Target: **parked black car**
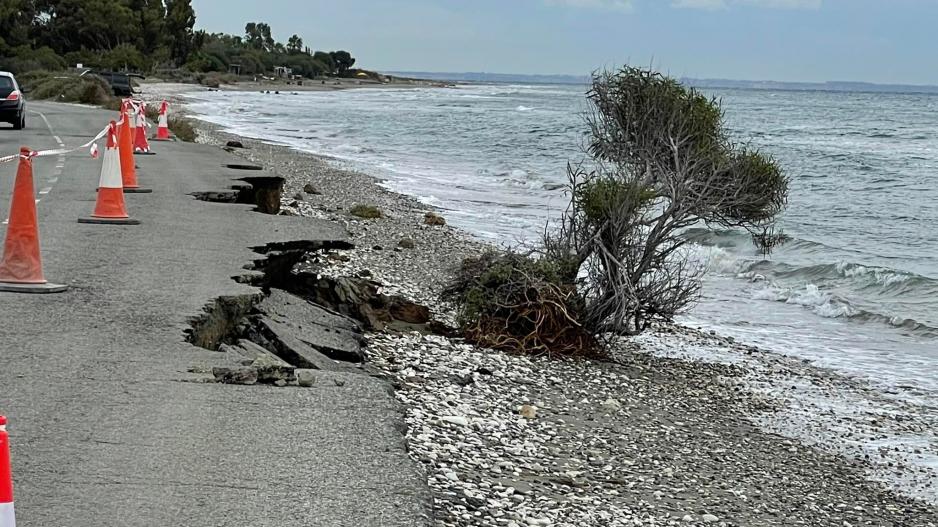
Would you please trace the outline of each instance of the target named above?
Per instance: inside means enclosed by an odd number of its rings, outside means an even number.
[[[100,72],[89,70],[84,73],[92,73],[101,77],[108,82],[115,96],[131,96],[133,93],[133,86],[131,81],[131,77],[144,78],[142,75],[130,73],[105,71]]]
[[[13,124],[14,129],[18,130],[24,128],[26,124],[26,101],[22,91],[11,73],[0,71],[0,122],[7,122]]]

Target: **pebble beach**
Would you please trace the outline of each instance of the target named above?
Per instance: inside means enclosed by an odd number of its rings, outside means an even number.
[[[896,394],[885,411],[873,414],[858,406],[869,390],[863,383],[793,358],[771,353],[698,328],[667,325],[618,344],[609,362],[559,360],[517,356],[476,347],[454,338],[410,332],[383,332],[368,335],[366,350],[370,363],[390,381],[405,410],[406,438],[412,459],[424,469],[434,500],[434,523],[439,526],[623,526],[627,525],[824,526],[938,526],[938,462],[930,470],[908,460],[938,458],[938,444],[876,446],[879,439],[938,427],[935,409],[917,407],[913,394]],[[329,261],[323,272],[338,276],[366,274],[386,291],[428,306],[436,319],[449,322],[453,311],[437,298],[450,273],[464,259],[488,248],[467,233],[446,225],[430,225],[424,220],[430,209],[416,199],[389,191],[377,179],[334,160],[228,134],[200,122],[199,141],[220,146],[233,139],[245,145],[232,152],[287,179],[280,213],[322,219],[343,225],[356,247]],[[380,219],[360,220],[347,212],[355,205],[373,205],[383,213]],[[144,98],[176,96],[146,84]]]

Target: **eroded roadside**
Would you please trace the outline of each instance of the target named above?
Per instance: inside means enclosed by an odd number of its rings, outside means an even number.
[[[201,318],[208,300],[231,299],[222,310],[233,312],[255,305],[242,299],[264,296],[264,288],[253,285],[266,273],[252,262],[299,249],[329,249],[349,238],[333,224],[294,217],[259,214],[257,185],[243,195],[244,203],[214,203],[193,199],[192,194],[228,191],[233,184],[247,191],[245,177],[266,177],[265,171],[239,171],[223,166],[232,156],[212,146],[167,142],[152,145],[155,155],[138,157],[138,177],[153,193],[126,196],[127,211],[141,223],[133,226],[91,225],[76,222],[93,209],[101,164],[85,154],[65,158],[63,176],[43,198],[39,211],[45,273],[72,286],[61,295],[0,295],[4,324],[0,371],[0,406],[9,419],[19,522],[25,525],[117,525],[137,527],[156,525],[387,525],[413,527],[428,525],[430,494],[419,464],[408,457],[403,432],[403,406],[391,395],[388,382],[360,372],[314,370],[309,388],[279,388],[263,382],[248,386],[201,382],[210,374],[188,372],[230,366],[225,354],[186,343],[187,317]],[[40,102],[35,104],[67,142],[92,135],[113,115],[100,109]],[[271,321],[304,304],[275,305],[258,306]],[[229,346],[225,323],[200,336]],[[36,169],[54,173],[53,160],[38,160]],[[48,139],[33,130],[30,145]]]
[[[394,382],[397,398],[405,405],[410,456],[424,465],[434,497],[436,525],[845,525],[938,526],[938,513],[931,504],[899,494],[866,478],[871,465],[862,459],[852,460],[758,428],[759,420],[777,414],[787,401],[753,389],[748,366],[694,362],[660,356],[689,347],[718,348],[743,357],[760,351],[711,335],[679,327],[663,328],[643,343],[625,343],[615,363],[548,361],[490,352],[435,334],[428,328],[392,327],[390,331],[375,332],[366,331],[364,353],[373,368]],[[460,231],[426,221],[427,208],[412,199],[389,192],[370,177],[288,149],[206,130],[203,138],[218,145],[234,139],[248,147],[232,154],[269,168],[286,179],[280,213],[330,220],[347,229],[356,248],[309,255],[296,262],[291,273],[333,280],[366,278],[380,292],[428,306],[431,317],[445,324],[451,314],[435,297],[454,265],[484,247]],[[375,205],[385,214],[380,220],[361,220],[347,213],[356,204]]]

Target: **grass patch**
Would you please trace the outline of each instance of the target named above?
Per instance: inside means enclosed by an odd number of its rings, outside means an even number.
[[[382,211],[375,206],[371,205],[364,205],[360,204],[350,208],[350,214],[363,219],[378,219],[383,217]]]

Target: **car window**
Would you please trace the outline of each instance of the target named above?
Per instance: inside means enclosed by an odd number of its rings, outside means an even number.
[[[8,96],[13,90],[14,86],[12,78],[4,76],[0,76],[0,98],[4,98]]]

